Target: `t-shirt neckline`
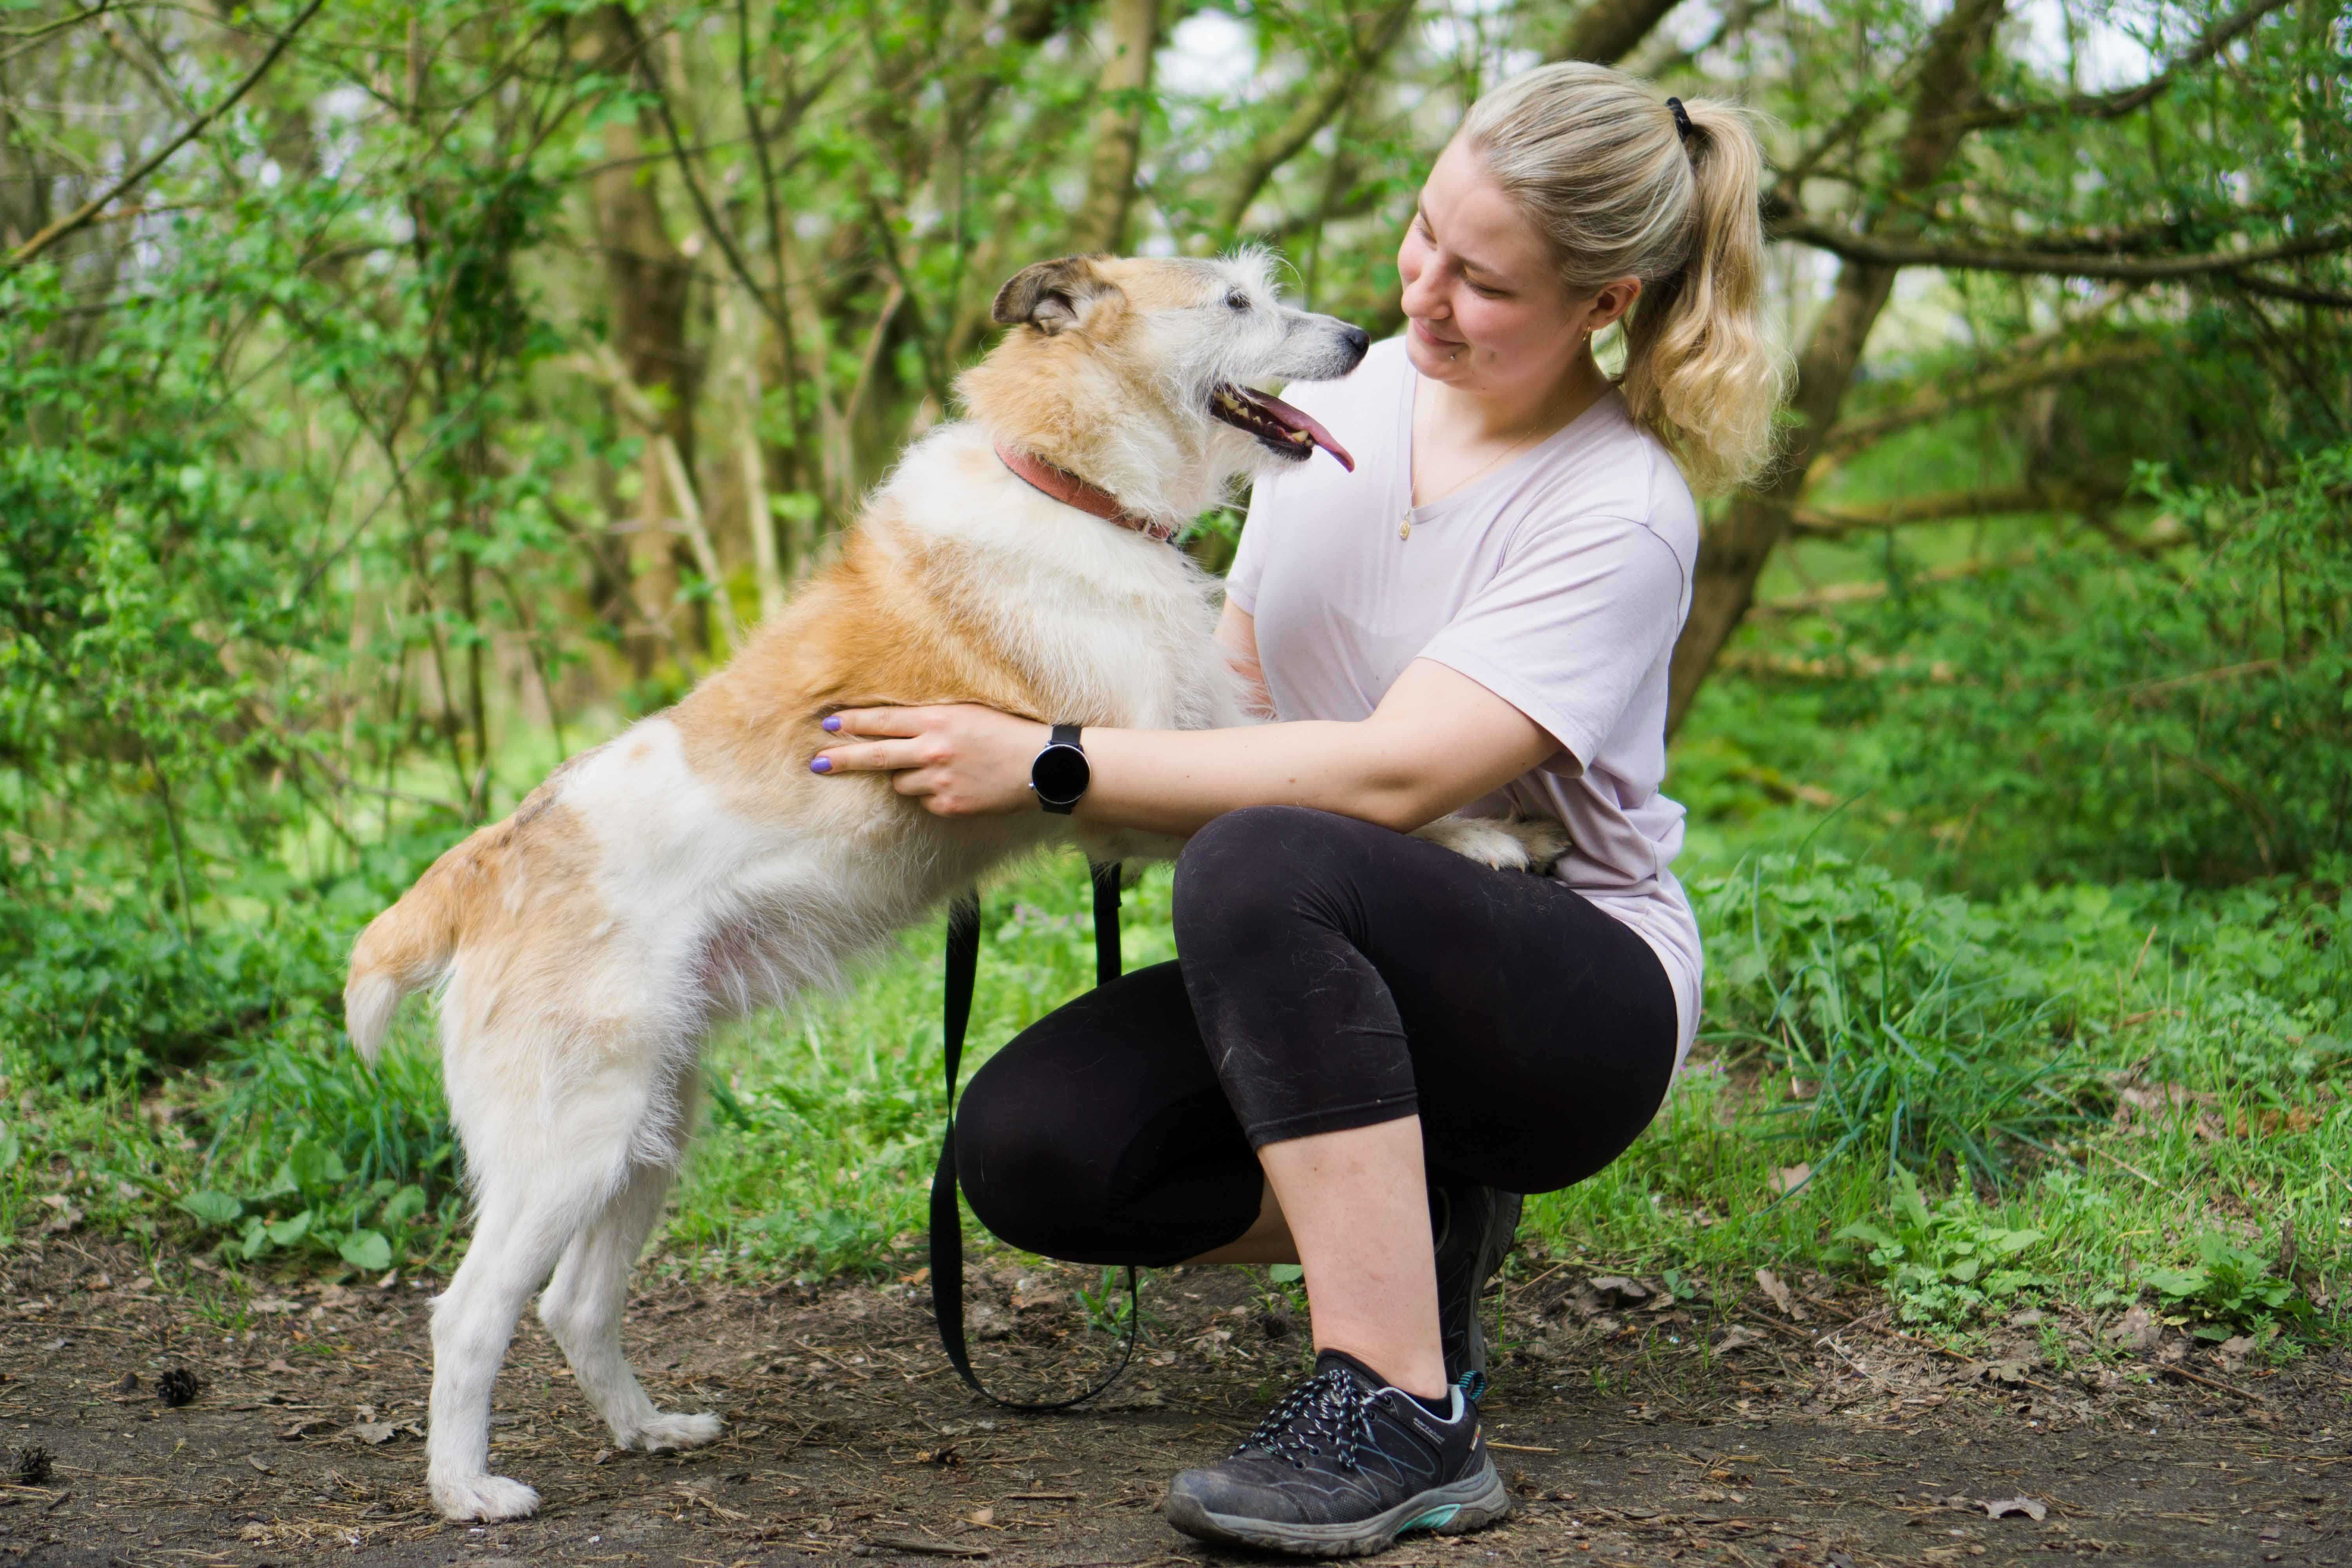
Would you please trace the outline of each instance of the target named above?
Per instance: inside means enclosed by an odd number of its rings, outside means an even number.
[[[1439,521],[1546,453],[1620,395],[1612,383],[1593,402],[1554,432],[1462,487],[1429,503],[1416,505],[1412,500],[1413,460],[1413,416],[1422,375],[1402,354],[1405,373],[1402,395],[1399,399],[1397,449],[1402,455],[1402,516],[1416,526]]]

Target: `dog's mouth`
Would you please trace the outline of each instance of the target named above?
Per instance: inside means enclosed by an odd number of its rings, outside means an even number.
[[[1327,450],[1349,472],[1356,467],[1350,455],[1318,421],[1277,398],[1235,384],[1223,384],[1210,396],[1210,412],[1213,416],[1245,432],[1279,455],[1297,462],[1307,459],[1318,446]]]

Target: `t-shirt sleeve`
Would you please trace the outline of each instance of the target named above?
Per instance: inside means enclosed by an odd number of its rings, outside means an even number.
[[[1680,629],[1685,590],[1684,566],[1674,550],[1648,527],[1626,520],[1580,518],[1570,522],[1533,529],[1507,553],[1500,570],[1422,650],[1419,656],[1453,668],[1503,698],[1547,731],[1580,768],[1588,765],[1616,729],[1637,689]]]
[[[1235,554],[1223,578],[1226,600],[1245,614],[1254,616],[1259,582],[1263,570],[1265,534],[1268,526],[1263,520],[1270,514],[1278,483],[1276,477],[1270,474],[1258,476],[1253,486],[1251,499]]]

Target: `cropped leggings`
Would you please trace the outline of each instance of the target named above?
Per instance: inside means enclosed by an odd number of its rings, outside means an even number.
[[[1192,837],[1177,863],[1172,917],[1180,960],[1139,970],[1075,1000],[1023,1032],[974,1074],[957,1114],[958,1174],[976,1216],[999,1237],[1025,1250],[1077,1262],[1171,1265],[1234,1241],[1258,1218],[1264,1180],[1255,1150],[1267,1143],[1419,1115],[1430,1172],[1523,1194],[1559,1189],[1599,1171],[1625,1149],[1655,1114],[1671,1079],[1678,1035],[1676,1006],[1663,964],[1642,937],[1553,879],[1486,868],[1432,843],[1341,816],[1269,805],[1227,813]]]

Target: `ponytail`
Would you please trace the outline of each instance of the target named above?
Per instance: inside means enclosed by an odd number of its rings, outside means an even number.
[[[1663,100],[1637,79],[1604,67],[1565,61],[1524,72],[1477,100],[1460,132],[1499,184],[1552,243],[1566,287],[1584,298],[1612,279],[1632,275],[1644,287],[1624,325],[1627,355],[1619,380],[1633,416],[1672,449],[1695,490],[1727,490],[1755,479],[1770,460],[1783,378],[1780,361],[1763,335],[1759,308],[1763,239],[1759,207],[1762,154],[1745,110],[1713,100]]]

